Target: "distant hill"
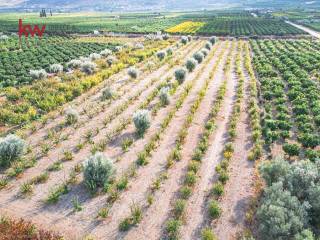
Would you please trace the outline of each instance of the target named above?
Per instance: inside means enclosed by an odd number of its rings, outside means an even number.
[[[305,1],[297,0],[224,0],[220,1],[212,0],[196,0],[198,1],[190,0],[44,0],[0,0],[0,11],[18,10],[22,11],[26,10],[33,11],[37,11],[42,8],[50,8],[57,11],[112,11],[116,12],[121,11],[156,11],[179,10],[189,10],[212,9],[235,8],[284,8],[291,7],[315,8],[320,6],[320,0],[309,0]]]

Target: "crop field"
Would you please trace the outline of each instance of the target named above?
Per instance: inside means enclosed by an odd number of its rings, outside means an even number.
[[[40,24],[46,24],[46,32],[51,34],[72,33],[91,33],[95,30],[107,32],[134,33],[155,33],[160,31],[170,33],[193,34],[209,36],[213,35],[222,36],[226,35],[231,36],[275,35],[279,36],[304,34],[304,32],[290,25],[279,19],[272,19],[262,16],[254,17],[248,12],[242,13],[214,12],[210,12],[180,13],[138,14],[125,14],[121,15],[111,14],[93,14],[89,15],[75,14],[57,14],[44,19],[39,18],[37,14],[28,14],[22,15],[8,14],[0,15],[0,31],[7,32],[16,32],[18,19],[22,17],[23,23]]]
[[[89,30],[93,32],[102,18],[113,18],[111,14],[70,14],[70,19],[63,14],[47,20],[49,24],[65,23],[79,25],[74,30],[77,34],[66,33],[55,35],[50,31],[41,38],[21,39],[9,31],[10,23],[0,36],[0,240],[98,240],[102,239],[225,240],[314,240],[319,239],[320,206],[320,41],[279,19],[242,12],[208,12],[202,13],[165,13],[125,14],[117,20],[125,34],[114,35],[101,33],[83,34]],[[164,32],[155,34],[131,34],[123,20],[133,25],[148,18],[152,19],[146,28],[152,28],[153,21],[163,21],[164,25],[155,22],[156,29]],[[13,21],[19,15],[1,14],[0,21]],[[26,14],[33,23],[41,23],[33,14]]]

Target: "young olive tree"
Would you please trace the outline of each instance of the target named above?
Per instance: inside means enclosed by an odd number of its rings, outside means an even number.
[[[204,57],[203,53],[199,52],[195,52],[197,53],[193,54],[193,58],[199,63],[201,63],[203,61]]]
[[[84,61],[83,63],[82,61],[81,67],[81,71],[89,75],[89,74],[93,74],[95,71],[97,65],[93,62],[89,61]]]
[[[157,58],[161,61],[166,57],[166,52],[164,51],[158,51],[156,54]]]
[[[182,67],[182,68],[177,69],[175,72],[175,79],[177,80],[179,84],[181,84],[185,81],[187,73],[187,70],[186,69]]]
[[[0,166],[9,166],[11,162],[12,162],[19,159],[23,153],[25,146],[25,141],[18,137],[18,136],[10,134],[3,138],[0,138]]]
[[[79,114],[77,110],[71,107],[68,107],[65,112],[65,121],[67,125],[71,125],[77,122],[79,118]]]
[[[43,69],[39,69],[41,70],[30,70],[29,75],[30,73],[31,78],[35,80],[41,80],[46,78],[47,76],[47,72]]]
[[[197,65],[197,61],[193,58],[188,59],[185,64],[185,65],[189,72],[191,72],[195,69]]]
[[[143,136],[146,131],[150,126],[151,122],[151,119],[150,114],[148,110],[143,109],[136,111],[133,115],[133,121],[137,131],[137,133],[139,136]]]
[[[136,68],[132,67],[131,66],[128,70],[128,72],[127,72],[130,77],[135,79],[136,78],[138,77],[138,70]]]
[[[59,73],[63,72],[63,66],[60,64],[53,64],[49,66],[49,69],[50,73]]]
[[[164,87],[160,89],[159,94],[160,101],[162,106],[168,105],[170,102],[170,98],[169,94],[170,88],[168,87]]]
[[[84,163],[83,166],[83,172],[84,180],[85,184],[87,187],[91,192],[95,192],[98,188],[104,187],[109,183],[115,172],[115,168],[113,162],[102,153],[98,152],[93,155],[87,158]]]

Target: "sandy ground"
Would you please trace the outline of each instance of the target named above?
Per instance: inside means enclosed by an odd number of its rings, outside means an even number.
[[[188,135],[182,150],[182,159],[173,166],[168,172],[168,180],[164,181],[162,188],[155,194],[155,201],[151,207],[147,211],[145,217],[139,225],[138,227],[129,232],[125,239],[158,239],[161,235],[163,231],[163,225],[170,212],[170,205],[175,198],[178,190],[182,183],[184,173],[185,173],[188,162],[190,159],[198,141],[200,136],[203,124],[205,123],[211,107],[204,108],[202,104],[199,109],[200,113],[195,116],[195,121],[188,131]],[[218,68],[211,86],[208,90],[211,94],[207,94],[203,104],[211,106],[212,103],[215,98],[218,89],[224,79],[223,68],[227,55],[228,51],[226,51],[223,59]]]
[[[13,213],[12,209],[19,209],[18,213],[14,214],[20,216],[29,217],[37,215],[36,219],[38,223],[43,223],[47,222],[54,223],[58,226],[58,222],[64,222],[59,224],[58,231],[60,227],[63,226],[67,233],[73,236],[76,231],[72,230],[67,230],[68,226],[74,228],[75,224],[70,219],[65,216],[69,216],[71,208],[70,199],[64,206],[43,207],[42,201],[44,196],[48,193],[48,191],[53,184],[59,182],[64,179],[73,165],[77,162],[81,162],[86,155],[88,155],[88,148],[85,152],[81,151],[80,153],[75,156],[75,160],[71,162],[65,162],[65,170],[53,173],[51,178],[48,183],[36,186],[35,191],[35,195],[30,199],[25,199],[17,198],[17,194],[19,186],[18,182],[20,183],[24,181],[41,172],[41,170],[45,169],[45,165],[49,165],[48,162],[52,163],[54,158],[47,160],[42,161],[44,165],[41,168],[41,164],[34,168],[30,169],[31,172],[25,174],[22,178],[15,182],[15,186],[10,189],[6,191],[2,192],[2,196],[0,202],[0,209]],[[188,54],[190,57],[192,53],[199,48],[194,48],[192,52],[189,50]],[[94,218],[91,216],[87,217],[85,216],[86,219],[92,220]],[[132,108],[127,112],[131,115],[133,106],[129,106]],[[168,75],[164,74],[163,73],[162,78],[164,78]],[[173,70],[166,73],[168,74],[172,74]]]
[[[166,162],[166,159],[172,148],[174,146],[175,140],[180,129],[180,128],[176,126],[181,126],[191,106],[196,98],[198,92],[208,77],[214,63],[217,59],[217,54],[213,57],[203,70],[202,73],[189,94],[183,106],[176,114],[176,116],[170,124],[170,126],[160,144],[160,146],[154,154],[148,165],[139,171],[139,178],[131,184],[130,188],[119,201],[113,206],[111,215],[112,221],[105,226],[102,226],[101,231],[97,228],[93,231],[93,235],[100,237],[101,232],[107,230],[107,234],[103,233],[103,237],[107,239],[120,239],[125,237],[118,233],[118,226],[121,220],[130,214],[130,207],[133,202],[141,204],[145,199],[147,191],[156,177],[163,168]],[[205,114],[198,113],[196,119],[205,117]],[[135,237],[128,237],[128,239],[135,239]]]
[[[181,239],[199,239],[202,226],[204,222],[206,214],[206,197],[211,186],[214,177],[215,167],[222,159],[221,155],[227,138],[227,129],[230,115],[231,115],[235,97],[237,80],[234,71],[232,71],[230,77],[227,82],[227,90],[222,107],[218,115],[216,122],[217,127],[210,141],[212,144],[208,150],[202,162],[201,168],[198,173],[200,178],[194,189],[194,193],[189,200],[189,205],[185,208],[187,209],[186,216],[188,216],[186,223],[181,230]],[[234,69],[234,61],[231,66],[231,70],[235,70]],[[235,59],[235,50],[232,55]]]
[[[254,190],[253,186],[254,182],[255,173],[254,162],[247,160],[248,154],[252,146],[251,137],[250,120],[249,122],[248,108],[247,104],[250,96],[249,89],[249,77],[245,72],[245,80],[244,84],[245,88],[244,95],[244,101],[242,105],[240,117],[237,126],[237,137],[234,143],[235,148],[234,155],[229,166],[230,178],[225,187],[225,192],[221,200],[222,215],[217,221],[213,223],[214,231],[219,239],[236,239],[238,233],[243,229],[245,222],[245,214],[251,199],[254,195]]]
[[[139,105],[154,88],[157,84],[144,88],[153,78],[158,77],[157,83],[172,75],[177,66],[169,69],[161,67],[151,73],[147,73],[135,86],[123,84],[123,89],[130,97],[141,89],[141,95],[126,109],[107,125],[103,127],[103,118],[126,99],[121,98],[113,103],[107,108],[89,120],[84,113],[83,120],[85,124],[76,129],[70,129],[71,137],[58,145],[47,156],[39,159],[36,166],[26,171],[20,178],[13,181],[8,188],[0,191],[0,212],[17,217],[21,217],[30,220],[43,227],[59,231],[69,239],[81,239],[86,235],[91,235],[99,239],[158,239],[162,237],[164,224],[170,215],[171,205],[177,196],[177,192],[181,186],[187,165],[196,146],[218,90],[225,78],[223,70],[227,57],[230,53],[231,45],[223,52],[227,42],[220,42],[214,47],[217,49],[213,56],[208,58],[208,64],[199,65],[194,72],[189,74],[184,84],[178,88],[167,107],[161,108],[153,118],[151,127],[143,138],[137,139],[127,152],[123,152],[121,148],[121,139],[129,136],[134,137],[134,125],[130,124],[108,145],[104,153],[114,159],[119,158],[115,163],[118,177],[136,160],[136,154],[143,149],[153,135],[159,128],[162,121],[173,108],[185,85],[194,80],[193,88],[163,134],[158,146],[153,153],[148,165],[138,169],[136,177],[129,180],[129,188],[121,193],[118,200],[110,207],[109,217],[104,221],[97,221],[95,218],[99,209],[106,205],[107,194],[93,197],[89,195],[82,182],[82,176],[78,178],[78,183],[72,186],[70,192],[62,197],[57,204],[50,206],[43,203],[51,188],[68,178],[69,173],[76,164],[82,162],[90,153],[91,145],[87,145],[79,152],[74,154],[74,161],[63,162],[63,170],[51,173],[48,182],[34,186],[34,195],[24,198],[18,195],[20,184],[43,172],[51,164],[62,157],[62,151],[66,149],[73,149],[88,128],[101,127],[99,133],[92,139],[96,142],[104,138],[107,133],[119,123],[119,119],[130,117]],[[252,193],[253,163],[247,161],[247,156],[250,145],[250,133],[248,116],[246,104],[243,104],[237,131],[238,135],[235,141],[235,154],[230,165],[230,176],[221,205],[223,213],[220,219],[211,224],[219,239],[232,239],[243,226],[245,210]],[[227,92],[217,120],[217,128],[210,139],[211,145],[202,163],[199,173],[200,177],[195,187],[194,193],[188,201],[186,225],[181,229],[182,239],[199,239],[199,231],[206,220],[205,208],[208,190],[215,178],[215,167],[221,159],[222,150],[227,139],[227,128],[235,97],[237,80],[233,61],[232,66],[231,78],[227,81]],[[179,131],[191,106],[195,100],[199,91],[217,63],[218,67],[189,129],[182,151],[182,159],[166,172],[168,177],[156,192],[154,198],[154,203],[148,208],[143,208],[143,218],[141,223],[126,233],[120,233],[117,228],[121,220],[130,215],[130,207],[133,202],[144,206],[151,183],[164,171],[167,157],[173,148]],[[183,64],[182,59],[186,59],[203,46],[203,41],[199,41],[179,50],[177,59]],[[81,212],[74,213],[71,201],[72,197],[78,197],[83,208]],[[62,119],[58,117],[48,124],[39,136],[37,131],[31,136],[41,138],[46,130],[56,125]],[[82,100],[94,103],[99,95],[102,87],[95,91]],[[248,76],[246,75],[244,103],[248,100]],[[148,106],[149,110],[159,101],[156,97]],[[221,62],[217,62],[218,55],[222,55]],[[84,109],[84,105],[78,104],[79,109]],[[235,56],[235,50],[232,54],[234,60]],[[199,78],[195,78],[199,72]]]

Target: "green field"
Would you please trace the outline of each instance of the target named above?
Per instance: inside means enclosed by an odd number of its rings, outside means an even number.
[[[16,32],[18,27],[18,19],[22,18],[24,23],[39,24],[47,24],[46,32],[54,34],[71,33],[91,33],[95,30],[107,32],[144,33],[154,33],[160,31],[164,31],[179,24],[187,21],[202,22],[203,26],[194,33],[202,35],[218,35],[222,36],[229,35],[233,36],[256,35],[276,35],[301,34],[301,31],[287,24],[280,20],[263,17],[253,17],[250,12],[242,12],[204,11],[205,12],[182,13],[165,13],[143,14],[111,14],[101,13],[79,14],[54,14],[45,18],[41,18],[36,14],[0,14],[0,31],[7,32]],[[178,31],[175,33],[185,33]]]

